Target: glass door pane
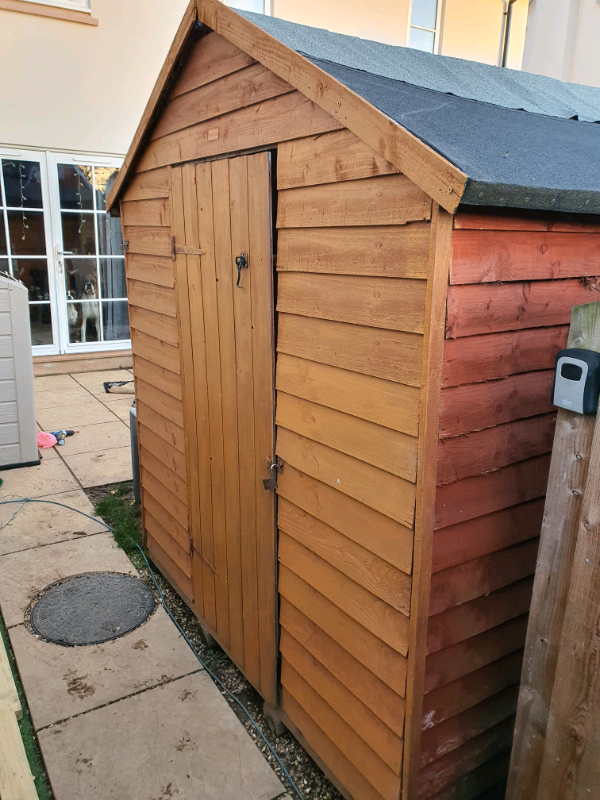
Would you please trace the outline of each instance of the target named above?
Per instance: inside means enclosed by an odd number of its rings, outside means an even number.
[[[53,290],[50,284],[46,235],[48,228],[47,212],[44,208],[41,167],[41,162],[32,156],[27,158],[0,157],[1,174],[0,179],[0,271],[6,272],[23,282],[29,290],[31,332],[33,347],[43,347],[48,353],[54,348],[55,342],[52,304]]]
[[[61,247],[64,258],[65,301],[69,344],[81,349],[91,343],[105,343],[127,342],[130,338],[127,309],[124,261],[120,220],[106,214],[106,196],[118,172],[117,168],[81,163],[57,163]]]

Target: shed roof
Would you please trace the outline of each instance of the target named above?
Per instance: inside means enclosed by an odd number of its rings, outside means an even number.
[[[600,214],[600,89],[565,83],[550,78],[343,35],[258,14],[235,11],[214,0],[192,0],[128,154],[123,172],[110,195],[109,206],[117,199],[167,85],[167,79],[183,47],[197,9],[200,20],[255,57],[343,122],[448,209],[465,204]]]
[[[283,44],[306,57],[434,149],[468,176],[461,203],[591,213],[600,213],[600,88],[565,83],[551,78],[357,38],[249,12],[239,12]]]

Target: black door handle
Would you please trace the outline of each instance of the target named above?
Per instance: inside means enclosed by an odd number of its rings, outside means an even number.
[[[247,254],[243,253],[235,258],[235,262],[237,269],[237,275],[236,288],[244,288],[240,286],[241,270],[248,268]]]

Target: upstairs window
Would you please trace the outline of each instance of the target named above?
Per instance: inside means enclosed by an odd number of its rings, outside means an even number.
[[[268,4],[265,0],[226,0],[230,6],[238,10],[254,12],[264,14],[269,13]]]
[[[412,0],[409,36],[409,46],[424,51],[432,53],[436,52],[439,29],[439,12],[440,0]]]
[[[40,5],[44,5],[53,7],[62,8],[89,13],[91,13],[90,4],[90,0],[25,0],[25,2],[34,3]]]

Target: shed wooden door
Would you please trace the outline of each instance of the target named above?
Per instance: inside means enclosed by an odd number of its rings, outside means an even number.
[[[190,520],[192,533],[194,606],[208,627],[266,700],[275,704],[277,651],[275,492],[264,487],[274,455],[274,323],[270,153],[258,154],[172,168],[173,228],[180,309]],[[238,272],[236,265],[236,256],[244,256],[249,267]]]

